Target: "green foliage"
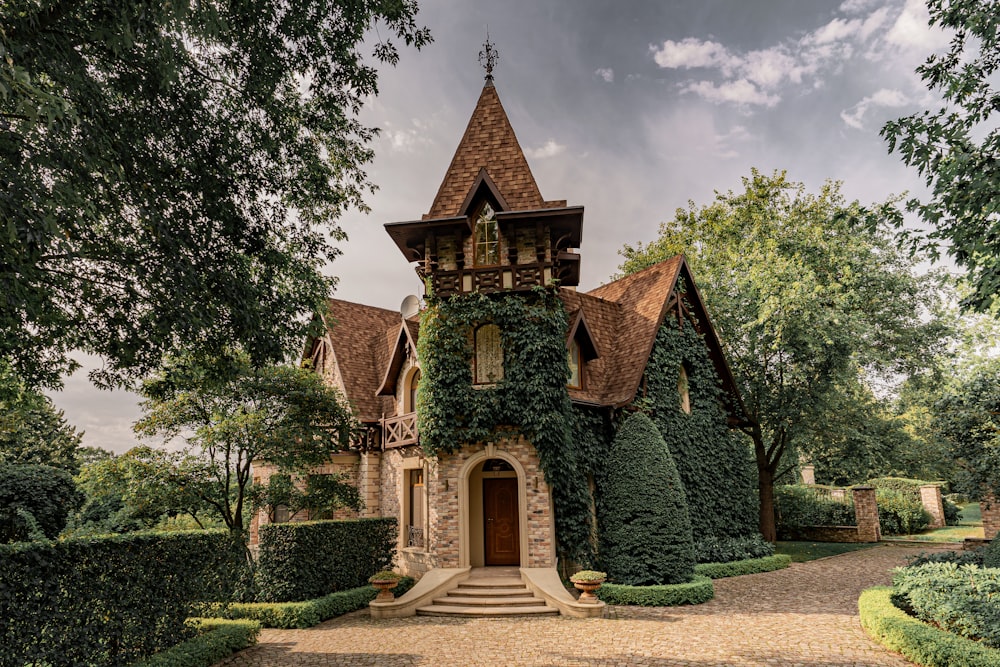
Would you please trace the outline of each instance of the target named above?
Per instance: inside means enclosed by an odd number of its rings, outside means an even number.
[[[677,210],[674,220],[661,224],[659,238],[647,246],[624,247],[622,271],[629,273],[681,252],[687,256],[722,340],[747,409],[748,423],[741,428],[753,440],[761,501],[760,530],[766,539],[773,539],[772,485],[798,461],[791,450],[809,454],[795,443],[806,423],[815,429],[837,422],[835,397],[855,380],[863,367],[868,373],[894,373],[925,364],[941,341],[943,322],[935,317],[921,317],[937,300],[934,278],[916,278],[911,271],[915,261],[898,248],[887,225],[878,220],[870,225],[859,224],[865,210],[856,202],[846,202],[837,183],[827,182],[817,195],[807,194],[804,187],[778,172],[769,177],[753,169],[741,192],[719,193],[712,205]]]
[[[887,488],[876,489],[876,500],[878,508],[880,527],[883,535],[909,535],[919,532],[928,526],[932,518],[924,508],[919,498],[914,498],[912,494]]]
[[[8,363],[0,359],[0,463],[45,465],[63,469],[73,474],[79,472],[79,460],[78,451],[82,434],[66,422],[63,411],[56,409],[48,397],[26,385],[15,373]]]
[[[694,571],[696,575],[705,576],[715,579],[774,571],[788,567],[792,561],[790,556],[781,554],[757,558],[717,563],[702,563],[695,566]]]
[[[993,538],[982,554],[982,566],[990,568],[1000,568],[1000,539]]]
[[[700,537],[694,543],[695,563],[725,563],[769,556],[774,555],[774,545],[758,535],[730,538]]]
[[[265,627],[286,629],[297,628],[302,629],[312,627],[323,621],[363,608],[374,599],[377,593],[373,587],[367,585],[361,587],[340,591],[318,598],[301,602],[269,603],[240,603],[215,607],[211,610],[214,615],[218,614],[228,618],[238,618],[255,619]],[[397,597],[403,595],[414,585],[415,581],[409,577],[402,577],[393,591]]]
[[[228,599],[231,571],[242,559],[243,545],[223,531],[185,533],[139,533],[116,537],[69,539],[51,543],[27,543],[0,547],[0,646],[0,667],[12,667],[26,664],[127,665],[172,646],[194,634],[184,623],[196,601]]]
[[[949,486],[947,482],[933,482],[924,480],[894,477],[880,477],[867,480],[865,484],[876,487],[877,493],[877,501],[879,505],[880,519],[884,508],[888,511],[900,510],[900,516],[893,520],[900,530],[908,526],[917,529],[906,532],[886,532],[887,526],[891,531],[893,524],[883,523],[883,534],[910,534],[918,532],[928,525],[933,517],[926,513],[926,523],[915,505],[922,506],[920,487],[931,484],[940,485],[942,493],[947,493]],[[961,517],[961,509],[947,498],[942,495],[942,502],[946,525],[958,525]],[[911,498],[913,502],[902,504],[893,497],[892,491],[902,493]]]
[[[661,585],[637,586],[605,583],[596,593],[597,597],[609,605],[674,606],[700,604],[706,602],[715,596],[711,578],[694,574],[689,582]]]
[[[61,375],[75,367],[69,353],[81,348],[102,356],[108,364],[94,376],[102,382],[124,382],[156,368],[163,354],[180,346],[214,356],[235,343],[248,350],[256,365],[278,361],[301,344],[311,315],[322,308],[333,283],[320,269],[338,253],[326,239],[344,240],[336,220],[349,207],[363,207],[362,195],[371,188],[363,168],[373,157],[368,145],[376,132],[357,120],[364,102],[377,93],[376,63],[396,63],[399,53],[388,37],[419,48],[430,41],[429,32],[415,24],[415,0],[335,2],[316,0],[230,2],[112,2],[104,0],[57,3],[11,0],[0,5],[0,163],[3,175],[0,199],[0,291],[6,298],[0,313],[0,359],[10,359],[28,384],[59,385]],[[374,44],[371,56],[362,51],[365,43]]]
[[[973,641],[955,635],[922,622],[908,615],[893,605],[890,598],[891,589],[887,587],[875,587],[862,592],[858,602],[861,625],[870,636],[887,648],[900,653],[910,661],[926,667],[1000,667],[1000,652]]]
[[[758,535],[755,466],[746,439],[729,429],[719,379],[704,340],[687,320],[680,327],[677,320],[668,317],[660,328],[646,369],[646,394],[643,402],[669,449],[684,487],[694,534],[707,538],[740,537]],[[691,414],[679,408],[678,377],[682,366],[687,374]]]
[[[981,567],[984,566],[984,560],[985,548],[979,548],[969,551],[940,551],[924,553],[923,552],[907,561],[907,566],[914,566],[921,565],[925,563],[954,563],[958,565],[973,565]],[[994,564],[987,567],[996,567]]]
[[[803,485],[783,485],[775,488],[775,503],[779,532],[811,526],[844,526],[855,525],[856,521],[853,504],[848,491],[846,501],[834,500],[817,492],[814,488]]]
[[[395,554],[397,535],[396,518],[389,518],[331,521],[299,522],[261,525],[259,532],[258,589],[261,602],[293,602],[313,599],[335,592],[367,585],[369,575],[391,566]]]
[[[922,565],[895,569],[893,578],[892,601],[897,607],[921,620],[963,637],[979,641],[994,648],[1000,647],[1000,569],[982,568],[972,565],[958,565],[954,563],[926,563]]]
[[[303,511],[307,511],[312,519],[331,517],[336,509],[345,508],[360,510],[363,505],[358,488],[347,481],[347,476],[342,474],[317,474],[307,475],[302,489],[288,474],[273,474],[269,477],[267,485],[253,485],[248,492],[253,511],[262,509],[268,513],[270,522],[275,523],[275,512],[280,505],[288,508],[290,518]]]
[[[958,265],[967,268],[974,291],[962,302],[964,306],[984,312],[999,303],[1000,285],[1000,204],[996,194],[1000,188],[1000,176],[995,159],[1000,151],[1000,131],[995,118],[1000,109],[996,75],[1000,67],[1000,3],[996,0],[927,0],[931,26],[939,27],[952,35],[950,49],[945,53],[932,55],[916,70],[941,106],[886,123],[881,132],[891,151],[897,151],[905,164],[917,168],[931,192],[929,200],[910,199],[907,208],[918,213],[934,229],[928,235],[916,234],[913,246],[929,246],[937,256],[937,244],[943,242]]]
[[[690,581],[694,563],[691,525],[684,490],[670,452],[652,421],[643,413],[635,413],[624,421],[614,439],[606,463],[606,471],[601,483],[597,509],[600,532],[599,561],[612,582],[633,586],[647,586],[657,584],[675,584]]]
[[[566,558],[583,564],[591,560],[590,511],[591,500],[586,475],[595,473],[601,458],[589,458],[604,446],[597,434],[607,432],[604,426],[577,445],[571,435],[580,430],[572,421],[586,412],[572,408],[566,388],[569,372],[565,342],[567,321],[564,307],[553,289],[538,289],[526,294],[478,294],[456,295],[443,300],[431,296],[422,315],[418,352],[423,367],[416,412],[422,447],[429,456],[453,452],[463,444],[494,442],[520,433],[534,445],[554,502],[557,544]],[[473,389],[471,369],[471,335],[475,326],[491,322],[499,327],[504,358],[504,376],[495,386]],[[590,415],[587,424],[599,424],[600,416]]]
[[[64,470],[42,465],[20,465],[0,464],[0,543],[29,540],[33,538],[32,532],[40,530],[47,539],[55,539],[66,525],[69,514],[83,503],[83,495],[78,491],[72,477]]]
[[[255,644],[261,627],[261,623],[250,620],[228,620],[212,618],[210,619],[189,619],[189,623],[200,633],[196,636],[168,649],[136,663],[134,667],[210,667],[230,655]]]
[[[230,530],[242,531],[244,509],[251,480],[251,466],[253,461],[265,461],[291,473],[326,462],[332,454],[346,447],[355,423],[341,394],[308,369],[285,366],[254,367],[247,355],[239,353],[217,358],[201,358],[191,355],[170,359],[158,374],[142,383],[144,417],[134,426],[141,435],[162,435],[167,441],[182,434],[191,447],[166,470],[162,481],[184,496],[194,495],[211,508]]]

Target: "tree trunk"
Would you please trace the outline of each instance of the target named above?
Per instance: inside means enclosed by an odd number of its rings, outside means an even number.
[[[758,466],[759,528],[764,539],[772,543],[776,541],[776,526],[774,506],[774,486],[773,471],[766,466]]]

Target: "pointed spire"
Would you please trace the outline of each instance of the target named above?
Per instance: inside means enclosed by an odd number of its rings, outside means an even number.
[[[495,45],[489,40],[489,33],[487,27],[487,36],[484,45],[484,49],[479,52],[479,61],[486,71],[485,79],[488,85],[492,85],[493,79],[492,71],[499,59],[499,52],[495,49]]]

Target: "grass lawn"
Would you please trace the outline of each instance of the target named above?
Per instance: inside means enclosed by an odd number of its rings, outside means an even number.
[[[803,562],[877,546],[875,543],[837,543],[794,541],[777,541],[774,553],[790,555],[793,562]]]
[[[961,542],[967,537],[983,537],[983,532],[980,508],[978,503],[969,503],[960,506],[962,511],[960,523],[955,526],[948,526],[939,529],[926,531],[919,534],[900,536],[892,536],[884,539],[891,540],[895,539],[936,543]]]

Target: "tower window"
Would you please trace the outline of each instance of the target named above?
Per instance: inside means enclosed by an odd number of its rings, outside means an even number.
[[[575,389],[581,389],[583,385],[583,370],[581,352],[580,346],[576,339],[570,341],[568,352],[568,360],[570,372],[570,377],[567,383],[567,387]]]
[[[501,344],[499,327],[494,324],[484,324],[476,329],[474,333],[474,365],[473,372],[474,384],[493,384],[503,379],[504,374],[503,363],[503,354]]]
[[[495,211],[488,202],[484,202],[478,213],[474,229],[474,258],[476,266],[494,266],[500,264],[500,254],[498,232],[498,225]]]

